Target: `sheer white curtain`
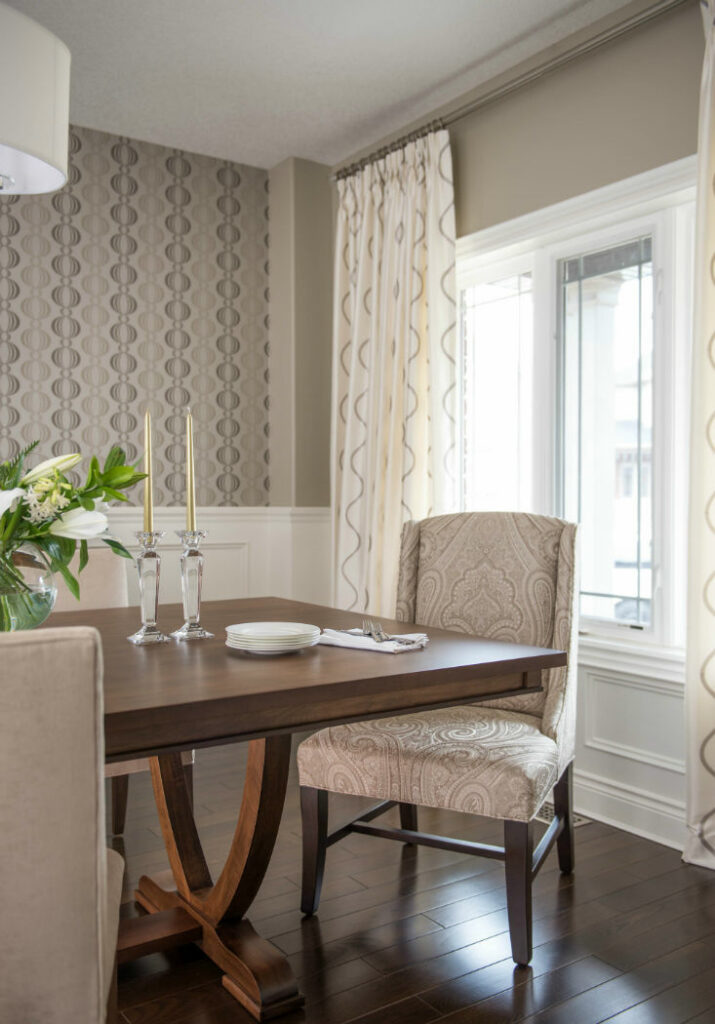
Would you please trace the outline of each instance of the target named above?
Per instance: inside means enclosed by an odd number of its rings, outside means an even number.
[[[686,704],[688,727],[688,835],[683,857],[687,861],[715,869],[715,138],[714,134],[715,44],[715,0],[704,0],[701,5],[705,24],[706,46],[701,89],[698,156],[695,329],[693,356],[693,388],[692,392],[688,633]]]
[[[340,180],[337,224],[333,354],[333,451],[332,455],[334,600],[341,607],[394,616],[400,533],[404,520],[456,509],[456,318],[455,229],[451,155],[448,132],[439,129]]]

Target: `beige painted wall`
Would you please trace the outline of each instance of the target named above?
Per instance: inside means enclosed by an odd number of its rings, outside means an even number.
[[[461,120],[450,128],[453,146],[457,235],[462,236],[694,153],[696,149],[700,74],[704,48],[702,24],[697,3],[676,9]]]
[[[331,500],[329,487],[332,275],[332,200],[328,166],[291,157],[270,171],[270,316],[271,320],[270,403],[271,503],[277,505],[304,506],[328,506]]]
[[[704,45],[698,2],[692,0],[470,115],[452,126],[457,234],[461,236],[686,156],[696,151],[700,72]],[[271,264],[271,504],[329,505],[329,417],[332,250],[331,203],[336,198],[325,167],[292,158],[270,172]],[[466,97],[449,105],[456,110]]]
[[[295,249],[293,215],[294,201],[292,160],[286,160],[269,172],[269,315],[270,319],[269,382],[269,441],[271,488],[270,500],[273,505],[291,507],[294,503],[295,492],[294,353],[294,284],[293,265]]]
[[[316,506],[330,504],[330,411],[332,287],[325,284],[332,282],[332,258],[333,244],[330,169],[324,165],[297,159],[295,163],[295,337],[296,455],[295,505]]]

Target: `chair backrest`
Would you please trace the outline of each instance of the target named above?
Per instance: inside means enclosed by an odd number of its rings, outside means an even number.
[[[555,518],[524,513],[486,512],[438,516],[418,522],[409,522],[403,527],[397,601],[397,619],[491,638],[567,650],[569,667],[545,672],[544,693],[489,702],[488,706],[522,711],[541,717],[541,729],[560,744],[566,764],[572,758],[574,743],[577,622],[576,601],[576,525]]]
[[[124,558],[115,554],[108,546],[90,547],[88,563],[78,578],[80,585],[80,602],[70,593],[60,576],[57,580],[58,592],[53,612],[75,611],[81,609],[111,608],[128,606],[127,566],[131,564]],[[70,567],[76,576],[78,571],[78,559],[76,555]]]
[[[0,967],[0,1021],[16,1024],[64,1024],[71,1021],[92,1024],[105,1020],[106,979],[106,852],[104,842],[102,664],[99,634],[87,626],[0,635]]]

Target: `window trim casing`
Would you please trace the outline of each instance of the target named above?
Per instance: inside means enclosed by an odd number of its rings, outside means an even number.
[[[535,399],[533,403],[533,511],[559,515],[558,491],[560,444],[557,398],[560,394],[557,321],[556,255],[575,240],[619,237],[625,227],[649,225],[654,235],[654,286],[656,306],[654,345],[654,545],[658,544],[658,578],[654,580],[653,628],[645,630],[589,618],[582,621],[582,631],[589,642],[635,648],[682,650],[685,638],[683,601],[677,596],[686,594],[684,549],[686,532],[687,461],[677,455],[686,449],[687,423],[683,422],[688,405],[691,296],[675,295],[675,289],[682,286],[682,276],[674,273],[676,262],[692,261],[691,245],[687,242],[695,192],[696,158],[692,156],[458,239],[457,246],[457,287],[473,270],[484,270],[497,256],[497,263],[533,256],[532,268],[534,303],[533,378]],[[656,441],[656,429],[670,439],[668,447]],[[659,481],[670,474],[671,487],[660,486]],[[672,278],[674,289],[662,288],[667,276]],[[668,422],[658,422],[658,415],[669,416]]]

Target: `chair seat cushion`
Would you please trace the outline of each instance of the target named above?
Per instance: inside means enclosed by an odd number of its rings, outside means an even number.
[[[558,751],[555,742],[540,732],[540,719],[527,714],[469,706],[461,706],[327,728],[306,739],[298,749],[300,785],[346,794],[365,796],[525,822],[534,817],[557,780]]]

